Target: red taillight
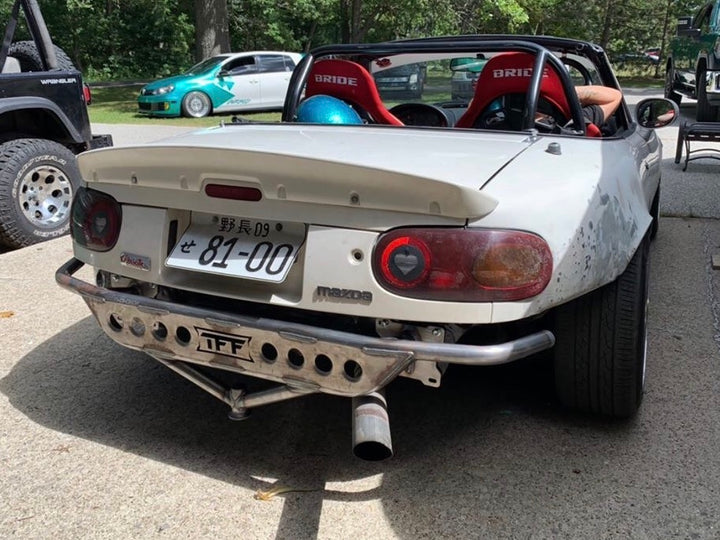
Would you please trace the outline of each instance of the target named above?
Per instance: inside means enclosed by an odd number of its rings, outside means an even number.
[[[395,230],[381,236],[374,249],[373,268],[376,278],[383,287],[401,296],[444,301],[514,301],[529,298],[542,292],[549,282],[552,272],[552,255],[546,242],[539,236],[525,232],[508,230],[412,228]]]
[[[403,289],[410,288],[426,279],[430,268],[432,259],[429,249],[421,240],[407,236],[401,236],[391,240],[381,253],[380,267],[382,275],[395,287]]]
[[[120,205],[110,196],[94,190],[85,188],[79,188],[73,200],[71,212],[71,233],[74,241],[80,245],[94,251],[106,252],[114,247],[119,237],[122,219],[122,213]]]

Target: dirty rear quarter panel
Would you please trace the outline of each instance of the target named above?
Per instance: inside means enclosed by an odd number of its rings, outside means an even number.
[[[545,291],[527,303],[499,303],[495,305],[493,321],[513,320],[525,313],[537,313],[581,295],[613,280],[623,271],[651,223],[648,200],[642,185],[641,163],[648,159],[647,150],[633,150],[626,141],[571,138],[558,138],[554,141],[550,137],[542,139],[506,168],[482,190],[501,201],[495,211],[476,223],[485,227],[508,227],[531,231],[543,237],[549,243],[554,259],[553,277]],[[559,142],[562,152],[559,156],[546,151],[550,142]],[[657,182],[657,178],[645,178],[645,182]]]

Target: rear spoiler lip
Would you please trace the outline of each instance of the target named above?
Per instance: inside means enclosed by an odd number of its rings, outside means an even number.
[[[444,179],[430,178],[383,168],[267,151],[170,144],[166,146],[156,143],[146,146],[104,148],[83,153],[78,159],[82,176],[92,188],[92,183],[134,186],[159,189],[172,189],[201,193],[207,183],[254,187],[261,190],[264,199],[431,215],[471,220],[488,215],[499,203],[494,198],[480,191],[481,181],[476,188],[454,183]]]

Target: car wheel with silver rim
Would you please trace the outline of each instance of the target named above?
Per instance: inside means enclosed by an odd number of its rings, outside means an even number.
[[[0,145],[0,244],[12,248],[21,247],[60,236],[68,232],[72,198],[75,191],[80,182],[80,176],[75,156],[70,150],[56,142],[42,139],[15,139]]]
[[[212,109],[212,105],[209,97],[202,92],[194,91],[189,93],[183,98],[182,105],[183,116],[199,118],[209,115]]]

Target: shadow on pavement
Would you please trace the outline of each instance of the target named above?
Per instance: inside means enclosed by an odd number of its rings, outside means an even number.
[[[491,368],[458,368],[449,370],[440,389],[427,388],[414,381],[399,380],[387,390],[396,457],[383,463],[366,463],[351,456],[350,400],[320,394],[257,409],[246,422],[232,422],[226,419],[227,407],[143,354],[125,350],[101,333],[90,316],[45,342],[21,359],[0,383],[0,389],[14,407],[33,421],[46,427],[253,490],[272,487],[252,477],[277,477],[280,484],[314,491],[286,494],[277,538],[303,533],[303,537],[316,537],[323,501],[381,501],[389,524],[399,538],[411,538],[441,526],[445,537],[465,536],[468,526],[481,526],[504,535],[533,526],[523,508],[527,497],[545,497],[550,490],[562,500],[547,501],[548,519],[552,519],[553,508],[564,503],[593,470],[622,450],[628,438],[634,438],[634,422],[613,422],[584,418],[563,411],[555,401],[549,362],[542,358]],[[382,484],[367,491],[353,492],[326,490],[326,483],[361,479],[382,473]],[[580,449],[590,440],[599,447],[598,456],[586,456]],[[72,334],[81,347],[63,349],[63,334]]]

